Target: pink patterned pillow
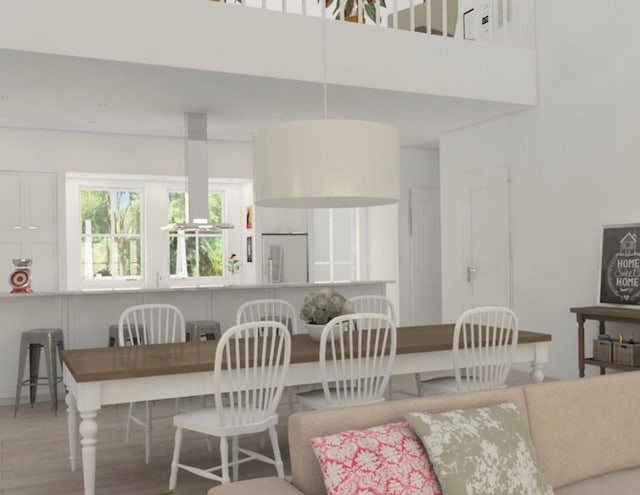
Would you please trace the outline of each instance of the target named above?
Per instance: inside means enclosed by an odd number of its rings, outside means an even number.
[[[441,495],[440,488],[422,443],[415,434],[407,422],[398,422],[374,427],[362,430],[351,430],[328,436],[312,438],[310,443],[320,463],[326,490],[328,495],[380,495],[387,494],[410,495]]]

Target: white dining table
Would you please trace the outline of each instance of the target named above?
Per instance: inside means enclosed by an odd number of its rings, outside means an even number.
[[[213,363],[216,341],[156,345],[66,350],[61,353],[64,366],[64,381],[67,391],[66,397],[71,470],[76,471],[78,462],[78,432],[80,435],[84,489],[85,495],[95,495],[96,463],[98,440],[98,412],[104,405],[205,395],[213,392]],[[452,365],[453,324],[398,327],[397,352],[391,375],[397,375],[450,370]],[[291,362],[285,385],[290,386],[318,383],[320,374],[318,356],[319,344],[305,335],[293,335]],[[515,363],[528,363],[532,382],[540,382],[544,380],[543,366],[547,362],[551,336],[543,333],[519,331]]]

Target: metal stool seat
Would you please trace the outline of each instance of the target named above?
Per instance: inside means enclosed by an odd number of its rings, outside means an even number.
[[[186,340],[189,341],[199,341],[203,335],[206,340],[216,340],[220,338],[221,334],[221,327],[219,322],[214,320],[200,320],[196,321],[187,321],[185,326]]]
[[[46,384],[39,381],[46,380],[49,388],[51,407],[57,414],[58,402],[57,386],[62,380],[62,373],[58,374],[59,352],[64,349],[62,329],[34,329],[22,331],[19,354],[19,363],[14,410],[14,416],[16,416],[20,402],[21,391],[23,386],[30,386],[30,403],[32,407],[36,400],[37,386]],[[47,377],[39,377],[40,351],[44,347]],[[28,353],[30,366],[29,379],[24,380],[27,353]]]
[[[114,324],[109,326],[109,331],[108,346],[110,347],[117,346],[119,341],[119,324]],[[143,325],[138,324],[139,333],[143,333]],[[125,324],[125,330],[128,329],[129,325]],[[126,331],[125,334],[126,336]],[[135,333],[137,332],[132,332]]]
[[[117,345],[118,341],[118,332],[119,326],[118,324],[114,324],[109,326],[109,330],[108,345],[109,347],[113,347]]]

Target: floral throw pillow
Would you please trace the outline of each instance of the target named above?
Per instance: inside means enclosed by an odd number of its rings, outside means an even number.
[[[507,494],[530,495],[552,495],[553,491],[543,472],[530,437],[523,423],[516,405],[510,402],[497,405],[472,409],[450,411],[436,414],[409,413],[407,419],[425,445],[442,490],[443,495],[486,495]]]
[[[320,463],[326,490],[328,495],[380,495],[387,494],[410,495],[440,495],[439,487],[423,446],[407,422],[400,422],[359,430],[347,431],[324,437],[311,438],[310,443]]]

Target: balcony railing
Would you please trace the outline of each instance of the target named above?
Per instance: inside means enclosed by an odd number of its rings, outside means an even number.
[[[211,0],[225,3],[315,17],[324,17],[346,22],[409,31],[428,35],[506,44],[533,48],[534,44],[534,0],[337,0]],[[322,4],[326,1],[327,5],[323,12]]]

